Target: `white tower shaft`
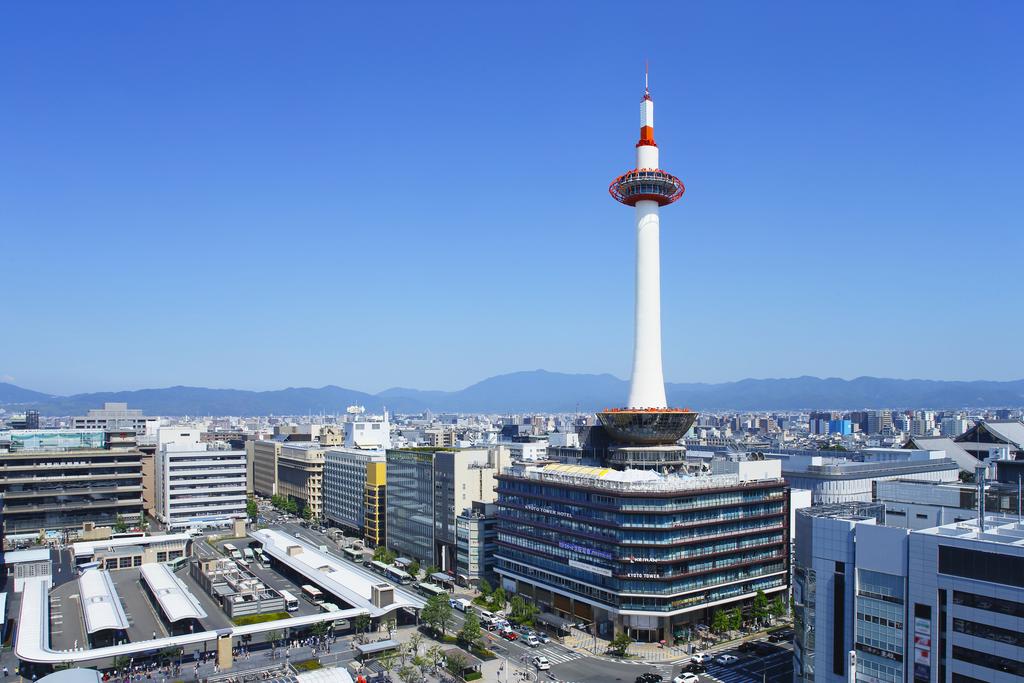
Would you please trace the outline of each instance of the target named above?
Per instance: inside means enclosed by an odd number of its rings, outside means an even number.
[[[637,235],[634,354],[628,408],[667,408],[662,362],[660,299],[660,222],[658,201],[642,200],[635,204]],[[659,169],[659,149],[653,142],[653,102],[646,97],[641,103],[641,130],[651,136],[651,144],[641,144],[636,147],[636,169]]]
[[[628,404],[629,408],[667,408],[662,363],[660,301],[660,228],[658,203],[651,200],[643,200],[636,203],[637,245],[634,354],[631,385]]]

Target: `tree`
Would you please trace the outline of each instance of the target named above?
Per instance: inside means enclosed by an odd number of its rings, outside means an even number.
[[[421,680],[421,674],[417,667],[411,666],[402,666],[398,672],[399,679],[404,683],[417,683],[417,681]]]
[[[397,663],[398,659],[398,654],[393,650],[387,650],[378,657],[378,661],[386,672],[391,671]]]
[[[507,600],[506,592],[503,587],[499,587],[491,593],[489,605],[492,611],[501,611],[505,607]]]
[[[320,638],[324,637],[327,633],[330,627],[327,622],[317,622],[311,626],[310,630],[312,634],[316,637]]]
[[[446,668],[453,674],[461,678],[462,675],[466,668],[468,661],[465,655],[456,650],[449,653],[446,657]]]
[[[633,640],[624,630],[615,635],[609,646],[609,650],[616,656],[623,657],[627,654],[629,646],[632,644]]]
[[[113,531],[116,533],[123,533],[128,530],[128,526],[124,518],[121,514],[117,514],[115,520],[113,527]]]
[[[730,630],[738,630],[741,628],[743,623],[742,614],[737,607],[729,612],[729,626]]]
[[[302,509],[301,515],[303,519],[307,521],[311,520],[313,516],[311,508],[307,505],[304,505]]]
[[[373,560],[391,565],[396,559],[395,553],[383,546],[379,546],[374,550]]]
[[[716,610],[713,615],[711,627],[714,632],[721,633],[729,629],[729,618],[724,610]]]
[[[143,531],[147,531],[149,527],[149,523],[144,510],[140,510],[139,519],[139,529]]]
[[[426,659],[430,662],[435,672],[443,659],[444,659],[444,649],[439,645],[433,645],[429,648],[428,648],[425,654]]]
[[[753,601],[752,611],[752,615],[758,624],[759,624],[768,617],[768,608],[769,602],[767,597],[763,590],[759,589],[757,592]]]
[[[421,613],[421,619],[431,627],[435,632],[440,631],[442,635],[446,635],[447,629],[450,625],[452,621],[452,608],[446,594],[435,595],[428,599]]]
[[[433,564],[432,564],[427,567],[426,571],[426,575],[429,576],[433,574],[441,571],[439,567]]]
[[[246,513],[251,522],[255,522],[258,517],[258,506],[254,498],[250,497],[246,503]]]
[[[477,615],[474,611],[469,611],[466,615],[463,627],[459,633],[459,639],[463,642],[471,646],[475,644],[482,637],[482,632],[479,619]]]
[[[780,618],[785,612],[785,604],[781,596],[777,595],[770,604],[768,608],[769,614],[774,618]]]
[[[272,653],[276,653],[276,649],[279,641],[283,638],[283,632],[280,630],[270,630],[265,635],[267,641],[270,642],[272,649]]]
[[[390,615],[384,619],[384,625],[387,630],[389,640],[391,637],[393,632],[397,626],[397,620],[394,615]]]
[[[370,628],[371,620],[369,616],[364,614],[361,614],[354,619],[354,626],[357,634],[361,636],[364,633]]]
[[[415,560],[412,560],[407,567],[406,570],[414,579],[418,578],[419,573],[421,568],[419,562]]]
[[[419,655],[419,650],[423,643],[424,639],[423,635],[418,632],[414,632],[410,637],[408,642],[411,648],[412,653],[414,657]]]
[[[490,583],[484,578],[481,578],[478,585],[478,588],[481,594],[485,597],[489,597],[494,590]]]
[[[533,625],[534,617],[539,611],[537,607],[531,603],[527,603],[521,596],[517,595],[512,598],[510,605],[510,616],[512,620],[518,623],[526,625]],[[492,596],[497,595],[501,589],[499,588]]]

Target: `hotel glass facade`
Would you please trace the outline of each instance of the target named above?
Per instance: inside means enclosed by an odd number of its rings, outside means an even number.
[[[427,451],[406,451],[395,450],[386,452],[387,468],[386,533],[388,546],[398,554],[430,564],[434,561],[434,490],[433,469],[434,453]]]
[[[655,475],[646,484],[628,481],[628,473],[589,467],[550,465],[544,468],[510,468],[498,477],[497,571],[508,589],[532,597],[543,610],[598,623],[601,635],[626,630],[637,640],[670,639],[687,624],[706,621],[709,609],[752,598],[756,591],[784,591],[788,583],[788,492],[782,479],[746,483],[731,475],[696,477]]]

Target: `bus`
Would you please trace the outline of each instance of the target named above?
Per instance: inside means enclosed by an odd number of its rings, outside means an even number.
[[[416,588],[422,593],[429,598],[435,595],[443,595],[448,597],[447,591],[433,583],[425,582],[421,582],[416,585]]]
[[[229,543],[225,543],[222,548],[224,553],[232,559],[237,561],[244,558],[235,545]]]
[[[242,550],[243,557],[246,561],[251,563],[255,558],[254,552],[251,548],[247,547]]]
[[[170,571],[176,571],[183,568],[187,566],[189,561],[189,556],[182,556],[180,557],[174,558],[166,562],[167,566],[172,570]]]
[[[354,562],[358,562],[362,561],[363,556],[363,552],[353,547],[347,547],[343,549],[343,554],[350,560]]]
[[[372,561],[370,564],[373,570],[391,580],[404,585],[412,583],[412,576],[406,572],[395,567],[390,566],[380,561]]]
[[[384,573],[386,578],[403,585],[407,585],[412,583],[413,579],[411,575],[404,571],[393,567],[387,567]]]
[[[302,592],[304,599],[305,599],[312,604],[317,605],[321,604],[323,601],[323,593],[316,587],[307,584],[302,586]]]
[[[286,612],[296,612],[299,608],[299,601],[289,592],[283,589],[280,593],[284,600]]]
[[[264,566],[268,566],[268,560],[261,547],[254,550],[254,555],[256,560],[260,565]]]

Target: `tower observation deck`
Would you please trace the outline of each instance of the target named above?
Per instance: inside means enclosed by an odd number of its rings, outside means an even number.
[[[613,441],[625,445],[648,446],[673,444],[685,434],[696,420],[697,412],[667,406],[662,365],[660,299],[660,207],[669,205],[681,198],[685,190],[683,183],[675,176],[659,168],[659,149],[654,139],[654,104],[645,81],[645,90],[641,103],[641,125],[640,138],[636,145],[636,167],[613,180],[607,190],[615,200],[635,209],[637,237],[634,350],[628,407],[607,410],[598,414],[599,419]]]

